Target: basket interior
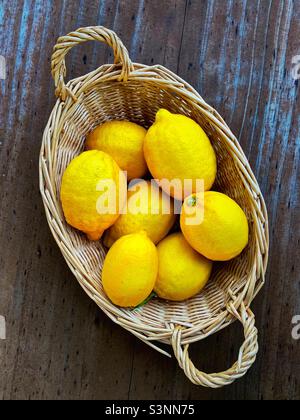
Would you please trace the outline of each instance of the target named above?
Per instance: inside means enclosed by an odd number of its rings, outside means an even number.
[[[85,94],[82,100],[75,104],[65,118],[64,126],[58,140],[56,158],[54,165],[54,176],[58,198],[63,173],[70,161],[76,156],[83,151],[85,139],[88,132],[105,121],[116,119],[133,121],[147,128],[153,123],[156,112],[159,108],[163,107],[174,113],[179,113],[189,116],[199,123],[209,136],[218,158],[218,176],[213,189],[223,192],[236,200],[247,214],[250,225],[250,241],[248,246],[241,256],[227,263],[216,263],[210,281],[202,293],[185,302],[179,303],[168,302],[155,298],[144,306],[134,310],[121,309],[127,316],[138,323],[146,323],[151,326],[164,329],[167,323],[172,322],[187,323],[197,325],[220,314],[230,297],[228,291],[230,287],[235,294],[244,287],[253,266],[253,249],[255,245],[255,239],[252,228],[250,203],[247,194],[232,158],[228,151],[225,141],[221,139],[214,128],[205,117],[200,110],[188,103],[178,94],[160,87],[154,83],[129,81],[127,84],[114,82],[101,83]],[[105,297],[101,284],[101,271],[106,251],[100,242],[93,243],[87,240],[85,235],[66,225],[66,229],[74,249],[74,253],[88,273],[88,281]]]

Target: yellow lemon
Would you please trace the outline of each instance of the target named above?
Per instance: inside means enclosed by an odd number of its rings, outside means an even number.
[[[147,173],[147,167],[143,153],[143,143],[146,132],[144,128],[134,123],[126,121],[108,121],[98,127],[87,136],[86,147],[88,150],[95,149],[103,151],[109,154],[117,163],[123,171],[127,171],[128,179],[141,178]]]
[[[122,236],[144,230],[155,245],[165,237],[175,222],[174,207],[173,199],[168,196],[160,189],[154,181],[149,181],[141,180],[128,189],[126,214],[122,214],[113,226],[105,233],[103,242],[108,248],[118,239]]]
[[[200,253],[211,260],[224,261],[229,260],[239,255],[247,245],[249,233],[248,222],[245,213],[235,201],[222,193],[210,191],[203,194],[196,194],[186,199],[183,205],[180,221],[182,231],[186,239],[193,248]],[[196,212],[200,210],[203,215],[203,220],[197,220]]]
[[[75,228],[87,234],[90,240],[98,240],[102,235],[104,230],[111,226],[119,217],[120,209],[124,206],[126,199],[126,180],[123,173],[113,159],[105,153],[96,150],[84,152],[73,160],[71,162],[64,173],[61,188],[61,200],[64,213],[67,222]]]
[[[186,196],[203,189],[196,181],[199,180],[204,180],[204,190],[209,190],[212,186],[215,180],[217,169],[216,156],[209,139],[201,127],[193,120],[183,115],[173,114],[164,109],[160,109],[157,113],[155,123],[151,126],[146,135],[144,143],[144,153],[147,164],[152,176],[160,181],[167,180],[167,183],[163,182],[160,184],[165,191],[178,199],[182,199]],[[168,183],[172,182],[177,179],[180,183],[176,188],[169,189]],[[191,188],[184,191],[184,180],[190,180]]]
[[[195,251],[187,242],[181,233],[175,233],[170,235],[160,242],[157,247],[159,264],[158,273],[158,277],[154,289],[158,296],[165,299],[175,301],[180,301],[185,300],[199,293],[204,288],[208,281],[212,270],[212,262],[208,260]]]
[[[158,265],[158,259],[156,247],[147,236],[145,232],[136,233],[124,236],[117,241],[110,249],[105,259],[102,274],[102,282],[104,290],[111,301],[116,305],[123,307],[135,307],[144,301],[150,294],[153,289],[157,277]]]

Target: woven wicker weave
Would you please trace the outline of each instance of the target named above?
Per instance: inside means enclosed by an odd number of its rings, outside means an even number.
[[[264,283],[268,254],[268,227],[266,207],[258,185],[240,145],[222,118],[201,97],[191,86],[167,69],[159,65],[147,66],[131,62],[127,50],[115,33],[103,27],[87,27],[76,31],[58,39],[52,58],[52,72],[58,98],[44,132],[40,158],[40,188],[50,229],[70,268],[85,291],[111,319],[160,352],[169,355],[153,343],[158,342],[171,344],[179,364],[189,379],[195,384],[216,388],[226,385],[243,376],[254,362],[258,349],[257,332],[254,315],[248,307]],[[227,263],[216,264],[211,281],[201,294],[185,302],[171,304],[156,298],[144,306],[135,310],[118,308],[109,301],[102,289],[101,280],[101,271],[106,252],[100,242],[89,242],[84,235],[68,226],[63,216],[59,195],[62,174],[71,160],[83,151],[86,134],[106,120],[125,119],[138,123],[147,128],[153,123],[156,111],[162,107],[174,112],[190,116],[204,128],[210,138],[218,157],[218,176],[214,188],[224,192],[237,201],[246,213],[250,224],[250,243],[241,256]],[[238,361],[228,371],[216,374],[207,374],[196,369],[189,357],[188,349],[190,344],[202,339],[226,327],[235,320],[240,320],[244,329],[245,341],[240,350]],[[72,47],[90,40],[100,41],[109,45],[114,51],[115,65],[104,65],[90,73],[65,84],[65,56]]]

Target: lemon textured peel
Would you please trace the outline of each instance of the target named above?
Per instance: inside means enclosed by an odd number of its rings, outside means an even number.
[[[204,180],[204,190],[209,190],[212,186],[215,180],[217,171],[217,162],[215,153],[208,137],[200,125],[190,118],[179,114],[173,114],[164,109],[160,109],[156,115],[155,123],[149,129],[145,137],[144,146],[144,153],[147,164],[152,176],[160,181],[166,179],[170,182],[177,179],[181,181],[182,189],[179,191],[172,191],[166,190],[162,183],[162,188],[173,196],[178,199],[182,199],[187,195],[200,190],[202,186],[197,185],[196,180]],[[192,184],[192,189],[188,194],[183,192],[184,180],[191,180]]]
[[[152,190],[150,181],[138,181],[133,187],[128,190],[127,199],[127,209],[126,213],[121,215],[115,223],[105,234],[103,240],[104,245],[109,248],[116,240],[125,235],[143,230],[145,231],[154,244],[156,244],[167,235],[174,224],[176,219],[174,212],[174,205],[173,200],[157,187]],[[131,203],[137,204],[138,212],[134,211],[135,207],[131,209]]]
[[[217,261],[225,261],[233,259],[241,253],[248,244],[249,236],[249,228],[247,218],[244,212],[236,202],[226,195],[218,192],[210,191],[204,193],[203,197],[199,194],[195,194],[191,202],[191,197],[186,198],[182,208],[180,220],[181,229],[186,239],[194,249],[209,259]],[[203,210],[203,221],[198,224],[189,224],[189,218],[194,216],[188,212],[186,206],[202,206]]]
[[[120,208],[124,206],[126,199],[126,183],[125,176],[116,163],[111,157],[103,152],[94,150],[85,152],[73,159],[65,171],[62,179],[61,190],[60,194],[63,210],[67,223],[73,227],[85,233],[92,240],[99,240],[105,230],[115,222],[119,216]],[[99,182],[108,180],[115,184],[116,187],[109,192],[111,200],[115,203],[115,207],[111,213],[103,214],[98,204],[103,191],[99,191]]]
[[[109,154],[117,163],[122,170],[127,172],[128,179],[142,178],[147,173],[147,167],[143,152],[143,144],[146,133],[146,129],[139,125],[128,121],[119,121],[108,121],[97,127],[88,135],[86,143],[86,149],[89,150],[95,149],[103,151]]]
[[[109,298],[115,305],[123,307],[135,307],[143,302],[149,296],[153,289],[157,278],[158,266],[158,257],[156,248],[145,232],[140,232],[124,236],[114,243],[108,252],[104,262],[102,274],[102,282],[104,290]]]
[[[188,299],[197,294],[204,288],[208,281],[212,270],[212,262],[203,257],[192,248],[185,239],[182,233],[175,233],[168,236],[157,245],[159,263],[158,276],[154,289],[158,296],[165,299],[175,301],[182,301]]]

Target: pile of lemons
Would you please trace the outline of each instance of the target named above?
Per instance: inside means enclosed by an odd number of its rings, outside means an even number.
[[[102,285],[109,299],[116,305],[124,307],[136,307],[146,300],[153,291],[161,298],[174,301],[185,300],[199,293],[205,286],[210,278],[214,261],[227,261],[239,255],[248,243],[249,230],[246,215],[237,203],[229,197],[217,191],[211,191],[217,175],[217,161],[215,152],[205,131],[191,118],[160,109],[153,124],[148,130],[132,122],[124,121],[108,121],[94,129],[86,138],[86,151],[71,161],[63,176],[61,188],[61,201],[66,221],[73,227],[83,232],[93,241],[101,240],[109,250],[105,259],[102,274]]]

